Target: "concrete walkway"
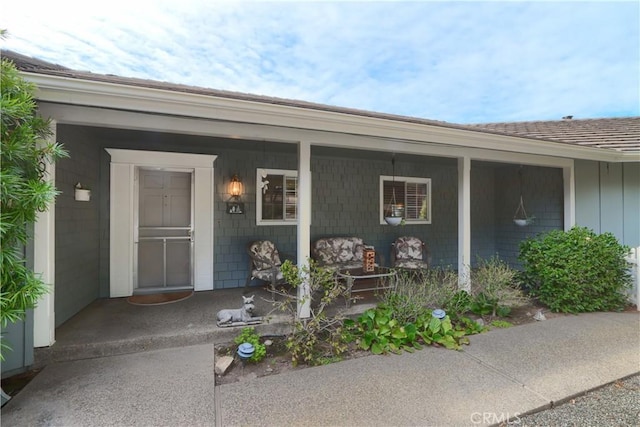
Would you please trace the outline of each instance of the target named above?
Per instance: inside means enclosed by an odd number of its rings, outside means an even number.
[[[640,315],[636,313],[596,313],[554,318],[546,321],[491,332],[471,337],[471,345],[458,352],[429,347],[411,354],[366,357],[222,386],[214,387],[213,344],[184,347],[76,361],[54,363],[48,366],[17,396],[2,409],[2,424],[14,426],[108,426],[112,425],[171,426],[215,425],[220,426],[452,426],[500,424],[505,418],[539,410],[615,380],[640,372]]]

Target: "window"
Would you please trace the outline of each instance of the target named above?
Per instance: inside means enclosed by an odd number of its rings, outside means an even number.
[[[390,213],[390,206],[393,196],[394,188],[396,205],[405,209],[403,215],[406,223],[419,224],[431,224],[431,178],[426,178],[404,177],[380,176],[380,224],[385,224],[384,217]]]
[[[256,202],[256,221],[257,225],[284,225],[295,224],[297,220],[297,171],[289,170],[261,169],[257,169]]]

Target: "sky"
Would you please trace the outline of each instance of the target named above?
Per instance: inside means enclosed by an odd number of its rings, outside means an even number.
[[[0,27],[9,32],[1,47],[78,70],[185,84],[457,123],[474,123],[555,120],[571,114],[575,119],[640,116],[640,1],[533,1],[354,1],[332,2],[287,1],[146,0],[76,1],[5,1],[0,10]]]

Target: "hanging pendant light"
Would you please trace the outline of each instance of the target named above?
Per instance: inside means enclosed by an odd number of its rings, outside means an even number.
[[[392,226],[396,226],[401,224],[403,220],[403,205],[397,203],[396,199],[395,188],[395,153],[392,156],[392,194],[389,201],[387,210],[385,210],[385,214],[384,219],[387,224]]]

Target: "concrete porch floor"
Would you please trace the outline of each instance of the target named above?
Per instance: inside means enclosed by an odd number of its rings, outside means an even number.
[[[247,290],[243,288],[198,292],[184,300],[169,304],[142,306],[130,304],[126,298],[100,299],[93,302],[58,328],[55,333],[56,342],[50,347],[35,349],[34,369],[56,362],[95,358],[167,348],[231,341],[239,334],[242,326],[221,328],[216,325],[216,314],[220,309],[238,308],[242,307],[242,295],[254,295],[255,316],[269,317],[269,321],[254,326],[260,335],[284,335],[290,332],[290,316],[275,310],[269,292],[263,287],[252,287]],[[347,310],[342,299],[338,301],[330,309],[343,311],[346,315],[354,316],[375,305],[376,297],[370,292],[358,294],[361,298]]]

